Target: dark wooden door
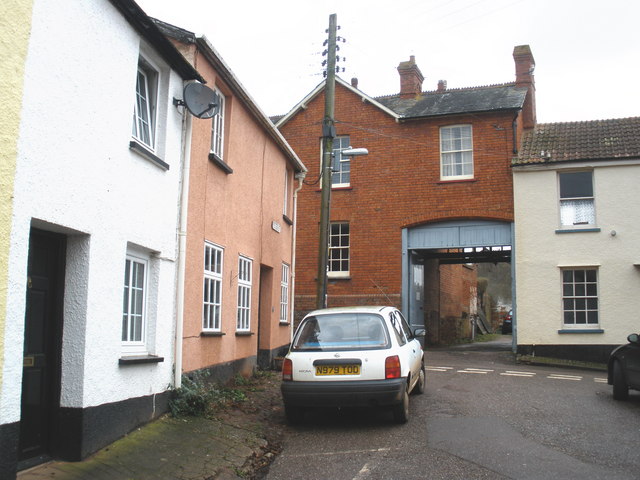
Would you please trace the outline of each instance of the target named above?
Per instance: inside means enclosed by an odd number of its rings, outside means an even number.
[[[59,408],[62,318],[62,307],[64,279],[65,236],[33,229],[30,236],[26,301],[21,415],[20,428],[20,460],[48,454],[54,417]]]

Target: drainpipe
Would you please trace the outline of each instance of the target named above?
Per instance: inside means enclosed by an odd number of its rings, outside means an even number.
[[[297,210],[297,199],[298,193],[303,186],[303,182],[306,175],[306,171],[303,171],[296,174],[295,177],[299,183],[298,187],[294,190],[293,199],[293,223],[292,246],[291,277],[291,287],[290,298],[291,296],[290,305],[291,317],[290,340],[290,344],[293,339],[294,329],[295,295],[295,276],[296,254]]]
[[[512,138],[513,146],[512,151],[513,155],[518,153],[517,142],[517,121],[519,113],[520,112],[517,112],[514,117],[512,123]]]
[[[185,109],[183,116],[182,141],[183,148],[182,155],[182,174],[181,191],[179,211],[179,226],[177,234],[178,238],[178,255],[176,297],[176,318],[175,341],[174,382],[174,388],[181,388],[182,362],[182,346],[184,311],[184,292],[185,286],[186,252],[187,222],[190,167],[191,135],[191,129],[192,119]]]

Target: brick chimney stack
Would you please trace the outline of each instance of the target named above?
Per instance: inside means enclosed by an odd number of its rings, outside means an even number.
[[[523,127],[526,129],[533,128],[536,124],[535,82],[533,73],[535,68],[535,61],[531,52],[529,45],[523,45],[514,47],[513,55],[516,71],[516,87],[525,87],[528,89],[526,98],[523,107]]]
[[[440,80],[438,81],[437,92],[441,93],[445,91],[447,87],[447,81],[445,80]]]
[[[422,91],[422,82],[424,81],[424,77],[415,62],[415,58],[412,54],[409,61],[401,62],[397,68],[400,76],[400,98],[406,98],[418,96]]]

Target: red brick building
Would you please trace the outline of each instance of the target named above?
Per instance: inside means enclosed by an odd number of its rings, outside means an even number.
[[[399,65],[400,94],[373,99],[357,88],[356,78],[350,84],[337,77],[335,91],[335,129],[330,220],[328,305],[369,304],[391,304],[400,306],[412,324],[426,323],[429,331],[445,317],[452,317],[451,306],[443,307],[440,300],[447,297],[446,282],[440,282],[441,265],[457,265],[487,261],[509,261],[513,242],[513,201],[510,161],[517,149],[522,130],[535,124],[535,88],[533,76],[534,61],[529,46],[517,46],[513,52],[517,81],[505,84],[448,90],[445,81],[440,81],[436,90],[422,92],[424,78],[413,57]],[[288,113],[277,121],[276,125],[310,171],[299,195],[296,282],[296,310],[299,315],[315,307],[320,207],[321,141],[325,86],[324,81]],[[346,157],[340,152],[348,146],[368,148],[368,156]],[[459,317],[470,315],[468,298],[460,300]]]

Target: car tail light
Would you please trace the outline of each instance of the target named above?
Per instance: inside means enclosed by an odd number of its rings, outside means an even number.
[[[293,372],[292,360],[288,358],[285,358],[283,363],[282,370],[282,379],[285,380],[292,380],[292,370]]]
[[[385,361],[385,379],[397,378],[401,378],[401,367],[399,358],[396,354],[396,356],[387,357]]]

